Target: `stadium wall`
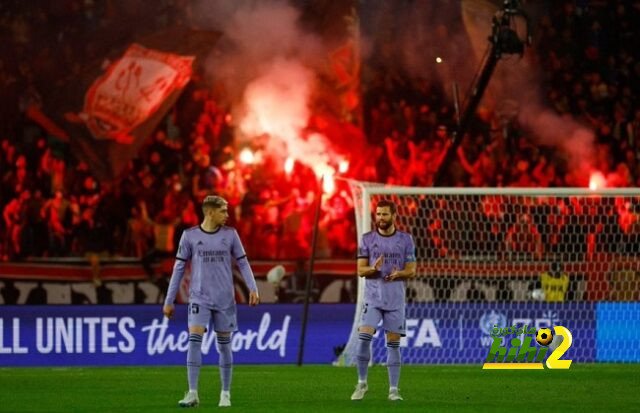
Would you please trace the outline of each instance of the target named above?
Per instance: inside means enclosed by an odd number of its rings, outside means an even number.
[[[81,258],[61,258],[17,263],[13,262],[0,263],[0,304],[76,304],[158,304],[163,302],[175,259],[162,260],[154,266],[158,278],[150,281],[139,260],[127,258],[112,258],[102,260],[99,269],[99,286],[95,282],[88,261]],[[309,264],[305,260],[263,261],[251,261],[262,303],[289,302],[293,304],[304,300],[306,272]],[[315,264],[314,275],[316,280],[311,301],[323,303],[354,302],[356,297],[345,298],[344,289],[348,283],[356,280],[354,259],[318,259]],[[285,269],[285,278],[278,288],[267,281],[267,272],[276,265],[282,265]],[[236,300],[240,303],[248,302],[248,293],[238,272],[236,286]],[[188,299],[183,288],[177,298],[178,303],[184,302]],[[185,274],[185,279],[189,279],[189,269]]]

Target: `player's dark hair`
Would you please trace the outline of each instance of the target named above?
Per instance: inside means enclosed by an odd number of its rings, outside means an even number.
[[[225,199],[219,196],[211,195],[206,197],[205,198],[202,205],[202,210],[204,211],[210,208],[217,209],[227,205],[228,203]]]
[[[376,205],[376,209],[377,208],[389,207],[391,213],[393,214],[397,212],[397,207],[395,203],[387,199],[383,199],[379,201],[378,201]]]

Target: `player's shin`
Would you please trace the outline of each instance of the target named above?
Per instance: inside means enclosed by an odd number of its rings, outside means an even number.
[[[229,391],[230,389],[232,374],[232,364],[233,362],[231,346],[231,335],[223,336],[217,335],[217,341],[220,355],[219,360],[220,375],[222,388],[222,391]]]
[[[189,338],[189,344],[187,354],[187,362],[188,378],[189,390],[197,391],[198,387],[198,381],[202,359],[201,347],[202,341],[202,335],[193,333],[190,333]]]
[[[400,349],[400,341],[389,341],[387,344],[387,366],[389,378],[389,387],[393,389],[398,387],[399,378],[400,374],[401,358]]]
[[[367,381],[367,377],[368,367],[371,356],[371,342],[373,338],[372,334],[360,332],[359,336],[357,358],[357,366],[358,370],[359,382],[363,383]]]

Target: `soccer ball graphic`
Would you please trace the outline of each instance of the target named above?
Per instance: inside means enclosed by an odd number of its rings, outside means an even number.
[[[540,346],[547,346],[552,342],[553,338],[553,334],[550,328],[542,328],[537,331],[536,340]]]

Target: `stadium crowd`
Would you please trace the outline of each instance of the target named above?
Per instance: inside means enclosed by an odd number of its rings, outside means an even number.
[[[310,247],[316,177],[310,169],[298,163],[290,174],[271,166],[267,155],[260,164],[241,163],[234,139],[234,121],[221,90],[214,91],[196,74],[169,115],[151,135],[121,178],[112,182],[97,181],[87,164],[75,158],[66,144],[49,135],[25,116],[26,107],[41,105],[43,91],[80,71],[82,62],[96,58],[95,51],[106,46],[84,41],[86,32],[101,30],[105,35],[90,38],[127,40],[122,18],[136,21],[142,11],[126,7],[127,2],[69,2],[33,6],[0,5],[0,31],[4,40],[0,57],[1,111],[0,208],[2,212],[0,254],[1,260],[19,260],[28,257],[59,257],[91,254],[140,257],[147,264],[156,257],[173,253],[182,230],[200,222],[199,203],[205,194],[218,193],[230,202],[230,224],[238,229],[251,258],[307,258]],[[534,48],[543,75],[547,104],[562,116],[569,116],[596,132],[597,158],[593,167],[603,174],[609,186],[640,186],[640,66],[637,23],[640,19],[640,2],[615,1],[615,7],[594,2],[567,2],[539,21]],[[366,63],[362,73],[364,130],[369,147],[365,163],[354,164],[344,176],[398,185],[429,186],[450,139],[454,112],[440,84],[434,79],[412,79],[403,72]],[[497,112],[482,107],[460,148],[447,184],[454,186],[583,186],[556,147],[539,145],[513,121],[506,129]],[[319,229],[318,256],[353,257],[356,242],[352,200],[346,184],[338,182],[337,189],[326,197]],[[159,1],[155,18],[136,28],[149,31],[183,22],[189,14],[188,1]],[[531,251],[542,255],[546,235],[523,213],[500,226],[507,232],[496,237],[506,243],[514,239],[512,232],[525,232],[532,240]],[[612,207],[613,215],[608,217],[623,232],[632,231],[637,220],[633,205]],[[438,254],[450,253],[436,217],[427,224]],[[566,205],[564,215],[578,221],[575,205]],[[492,207],[484,209],[487,221],[500,220]]]

